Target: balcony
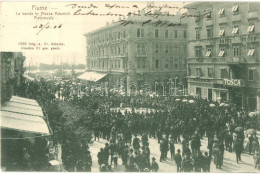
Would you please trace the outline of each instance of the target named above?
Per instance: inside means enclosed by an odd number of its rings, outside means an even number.
[[[234,44],[238,44],[242,43],[242,41],[241,37],[237,36],[238,37],[233,37],[231,41],[233,45]]]
[[[136,57],[147,57],[147,54],[145,53],[136,53]]]
[[[203,59],[201,58],[191,57],[189,58],[188,59],[188,63],[193,63],[202,62]]]
[[[234,14],[232,17],[232,21],[234,22],[235,21],[241,21],[241,15],[239,14]]]
[[[242,63],[241,62],[241,61],[239,57],[233,57],[229,58],[226,58],[226,63],[228,64],[232,64],[230,65],[234,64],[234,65]]]
[[[253,12],[248,12],[248,19],[253,19],[258,18],[257,13],[257,11],[251,11]]]
[[[226,17],[222,17],[220,18],[219,19],[219,24],[223,24],[227,23],[227,18]]]
[[[258,63],[259,61],[258,57],[256,56],[247,56],[249,57],[245,58],[245,62],[248,63]]]

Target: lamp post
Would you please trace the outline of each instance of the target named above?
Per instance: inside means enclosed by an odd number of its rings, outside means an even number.
[[[179,77],[175,77],[175,97],[176,95],[176,85],[177,87],[176,83],[177,85],[176,81],[178,78]]]

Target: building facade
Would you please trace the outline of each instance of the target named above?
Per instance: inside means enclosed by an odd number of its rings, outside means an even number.
[[[12,95],[17,95],[18,92],[19,94],[19,89],[21,81],[21,77],[22,77],[25,70],[25,68],[23,66],[25,59],[25,57],[19,52],[2,52],[0,53],[1,65],[1,78],[0,76],[1,84],[1,104],[2,104],[10,99]]]
[[[224,101],[229,101],[240,107],[245,107],[253,111],[260,109],[260,74],[259,62],[260,50],[259,44],[260,38],[260,23],[259,19],[260,13],[260,3],[254,2],[196,2],[185,6],[188,8],[188,50],[188,63],[187,69],[188,89],[189,93],[209,100],[216,100],[221,99]]]
[[[87,71],[93,71],[107,73],[106,80],[113,83],[119,83],[125,86],[132,82],[138,83],[139,88],[141,84],[147,83],[153,86],[155,82],[165,82],[176,78],[178,82],[184,82],[186,75],[186,60],[187,54],[186,41],[187,37],[186,28],[187,26],[185,21],[180,21],[180,16],[165,16],[162,18],[152,18],[144,15],[142,11],[137,15],[122,19],[118,20],[122,22],[113,22],[95,31],[86,34],[87,46],[87,55],[86,59],[87,63]]]

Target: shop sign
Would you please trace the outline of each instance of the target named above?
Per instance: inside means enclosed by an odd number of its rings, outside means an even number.
[[[243,84],[244,81],[241,79],[223,79],[223,85],[231,86],[240,87],[244,86],[244,82]]]

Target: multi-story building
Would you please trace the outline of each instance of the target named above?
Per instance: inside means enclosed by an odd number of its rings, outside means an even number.
[[[220,99],[234,103],[238,106],[243,107],[247,107],[252,111],[260,109],[260,72],[259,63],[260,49],[259,45],[260,39],[260,3],[254,2],[197,2],[186,5],[188,11],[187,15],[188,21],[188,66],[187,70],[188,88],[190,93],[209,100],[215,100]]]
[[[139,84],[148,83],[152,85],[156,82],[169,82],[169,78],[173,81],[178,78],[177,82],[181,82],[185,81],[186,73],[186,40],[187,36],[186,29],[186,21],[180,21],[180,16],[166,16],[158,15],[158,18],[150,17],[141,12],[137,15],[131,16],[127,18],[121,19],[117,22],[109,23],[104,27],[86,34],[87,46],[87,55],[86,59],[87,63],[87,70],[96,73],[101,73],[101,75],[95,77],[103,77],[107,75],[104,79],[110,82],[123,84],[124,87],[129,86],[126,84],[133,82]]]
[[[0,76],[1,82],[1,104],[2,104],[10,99],[12,95],[17,95],[18,92],[19,94],[19,89],[21,81],[21,78],[25,70],[23,66],[24,60],[25,62],[25,57],[19,52],[2,52],[0,53],[1,65],[1,78]]]

